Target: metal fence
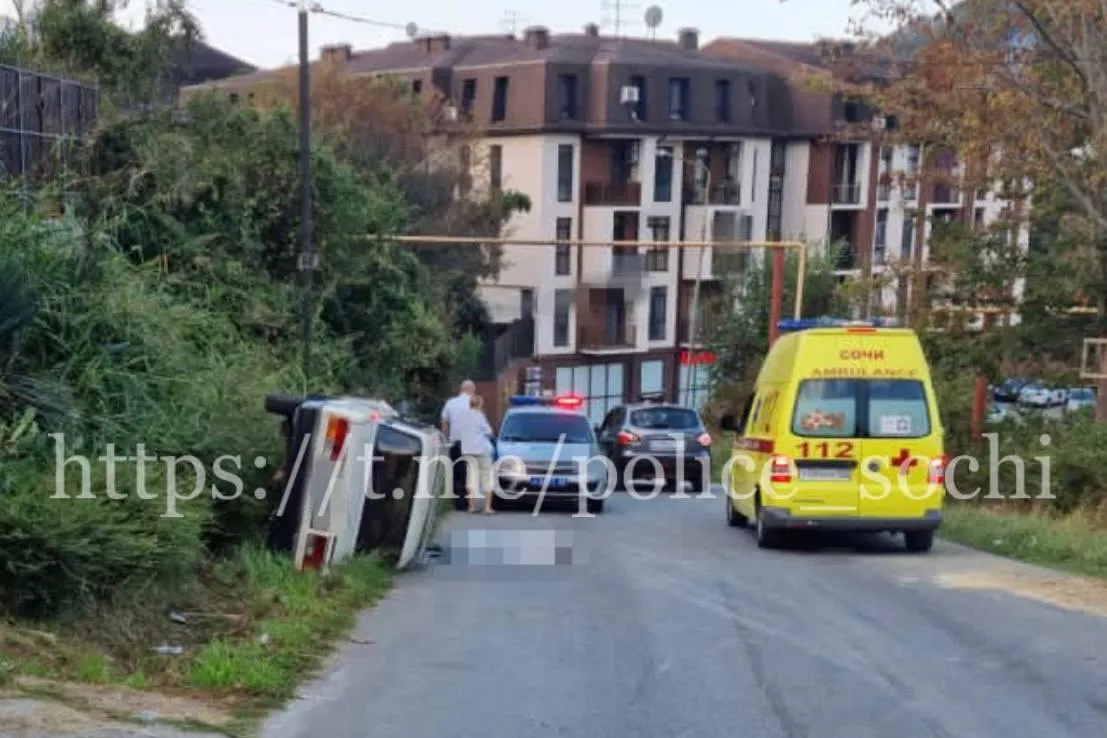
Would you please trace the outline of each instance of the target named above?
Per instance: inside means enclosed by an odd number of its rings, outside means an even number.
[[[0,65],[0,171],[5,179],[18,178],[24,186],[42,184],[55,180],[63,173],[76,169],[79,142],[96,126],[99,110],[99,90],[94,86],[51,75]]]

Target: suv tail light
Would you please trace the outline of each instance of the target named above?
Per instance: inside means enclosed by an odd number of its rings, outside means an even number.
[[[771,458],[770,479],[772,483],[789,483],[792,481],[791,462],[787,456],[779,455],[775,455]]]
[[[326,440],[327,446],[330,450],[330,460],[337,461],[341,455],[348,432],[349,424],[347,418],[335,417],[331,417],[328,421],[326,433]]]
[[[945,454],[929,461],[928,482],[931,485],[944,485],[946,477],[946,468],[948,465],[948,458]]]
[[[639,443],[640,439],[636,434],[625,431],[620,431],[617,436],[617,441],[620,446],[625,446]]]
[[[711,445],[712,439],[708,433],[704,433],[698,437],[698,441],[702,446],[707,447]]]

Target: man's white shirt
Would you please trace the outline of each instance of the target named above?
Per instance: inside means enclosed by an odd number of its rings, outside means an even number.
[[[449,440],[451,444],[461,440],[459,424],[463,422],[463,418],[470,410],[471,395],[462,393],[453,397],[444,404],[440,420],[448,424]]]

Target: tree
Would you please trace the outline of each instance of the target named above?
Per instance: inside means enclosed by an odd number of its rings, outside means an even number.
[[[480,238],[499,238],[514,212],[530,210],[530,200],[522,192],[493,190],[474,183],[473,171],[482,172],[488,164],[470,126],[450,121],[445,114],[446,99],[434,90],[415,96],[406,82],[387,77],[371,78],[350,76],[341,61],[320,61],[312,67],[312,126],[333,146],[339,159],[370,177],[389,177],[405,196],[408,207],[407,233],[474,237],[471,244],[452,246],[415,244],[411,247],[446,289],[451,321],[462,331],[481,330],[487,319],[485,308],[475,292],[479,280],[497,276],[501,265],[502,248],[481,244]],[[294,70],[284,70],[249,91],[255,107],[273,110],[289,103],[298,107],[298,79]]]

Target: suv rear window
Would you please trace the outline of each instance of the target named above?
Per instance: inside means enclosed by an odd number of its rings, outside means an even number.
[[[639,428],[648,429],[692,430],[698,429],[701,425],[698,415],[692,410],[686,408],[670,407],[658,407],[638,409],[631,412],[629,418],[629,425]]]
[[[931,426],[925,391],[923,383],[917,380],[868,380],[831,379],[827,380],[805,380],[800,383],[792,423],[792,433],[798,436],[840,438],[917,438],[930,434]]]

